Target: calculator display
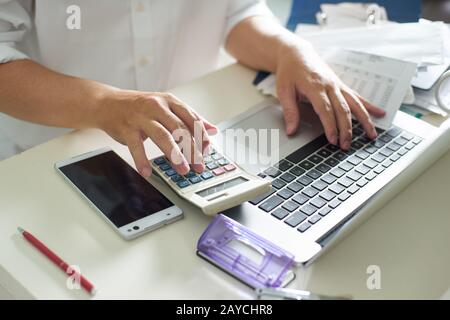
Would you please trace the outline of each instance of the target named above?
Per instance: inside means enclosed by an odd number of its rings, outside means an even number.
[[[219,184],[200,191],[195,193],[198,195],[202,197],[206,197],[216,193],[230,188],[243,183],[247,182],[248,180],[242,177],[238,177]]]

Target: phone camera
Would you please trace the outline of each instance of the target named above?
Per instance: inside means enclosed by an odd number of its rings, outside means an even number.
[[[139,226],[134,226],[133,229],[135,230],[139,230],[140,229]]]

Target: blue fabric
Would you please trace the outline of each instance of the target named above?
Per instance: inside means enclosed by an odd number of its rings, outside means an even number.
[[[356,1],[349,0],[345,0],[345,2],[377,3],[386,8],[389,20],[400,22],[417,22],[421,15],[421,0],[354,0]],[[343,0],[293,0],[292,8],[290,17],[286,26],[293,31],[298,23],[310,23],[315,24],[316,20],[315,16],[318,11],[320,11],[320,4],[325,3],[336,3],[343,2]]]

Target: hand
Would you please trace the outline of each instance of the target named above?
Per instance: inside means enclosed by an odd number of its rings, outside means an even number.
[[[204,171],[203,153],[211,143],[207,135],[217,133],[216,127],[201,117],[193,110],[170,93],[136,92],[138,91],[116,90],[106,96],[98,113],[98,126],[119,142],[128,146],[138,170],[144,177],[151,176],[151,168],[144,149],[144,142],[148,137],[156,144],[170,161],[174,169],[181,175],[187,174],[191,168],[198,173]],[[177,141],[179,136],[184,141]],[[187,146],[187,148],[179,147],[180,142],[182,146]]]
[[[276,68],[277,86],[277,94],[284,111],[287,135],[295,134],[299,126],[300,116],[298,105],[299,101],[309,101],[322,122],[326,136],[329,142],[335,145],[339,142],[341,148],[347,151],[350,147],[352,136],[352,130],[351,115],[353,114],[360,123],[369,138],[376,139],[377,133],[369,114],[381,118],[385,113],[383,109],[378,108],[371,104],[343,83],[322,59],[318,55],[307,41],[297,41],[293,44],[282,46],[278,54],[278,60]]]

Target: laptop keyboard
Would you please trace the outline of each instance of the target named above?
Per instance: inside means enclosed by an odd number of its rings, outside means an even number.
[[[303,233],[339,206],[342,202],[346,201],[367,185],[378,175],[397,161],[423,140],[395,126],[386,131],[377,128],[379,135],[376,140],[370,140],[365,134],[360,125],[354,122],[351,149],[345,152],[327,142],[325,135],[320,136],[283,159],[276,165],[259,174],[260,177],[272,179],[272,190],[254,199],[249,202],[279,220]]]

